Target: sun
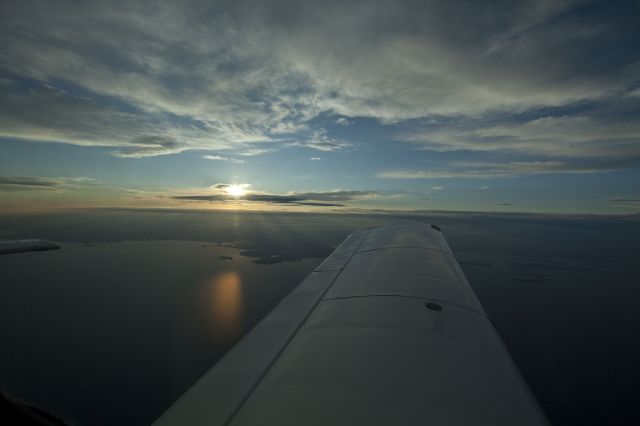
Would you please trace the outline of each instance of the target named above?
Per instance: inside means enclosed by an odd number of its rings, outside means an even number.
[[[243,185],[230,185],[224,189],[230,195],[234,197],[238,197],[242,196],[246,194],[246,191]]]

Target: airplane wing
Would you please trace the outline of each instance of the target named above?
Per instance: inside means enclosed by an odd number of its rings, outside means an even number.
[[[157,426],[180,425],[424,425],[544,425],[548,423],[474,293],[438,227],[418,224],[406,226],[385,226],[351,234],[326,260],[156,421]]]

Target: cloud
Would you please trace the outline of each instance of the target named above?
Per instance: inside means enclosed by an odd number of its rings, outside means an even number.
[[[612,9],[604,3],[575,1],[464,2],[453,8],[444,1],[341,2],[299,2],[291,0],[216,2],[187,1],[131,2],[108,3],[99,1],[38,3],[9,0],[0,25],[1,60],[3,96],[0,102],[0,137],[113,147],[117,156],[138,157],[176,153],[192,149],[223,150],[231,155],[256,155],[298,145],[325,152],[347,149],[352,145],[317,127],[316,119],[335,116],[335,123],[358,125],[352,117],[373,118],[425,148],[439,150],[504,150],[561,156],[638,156],[637,120],[607,121],[569,111],[566,115],[513,124],[512,115],[597,101],[618,105],[620,99],[638,100],[637,9],[631,2]],[[426,125],[442,118],[459,121],[450,131]],[[409,121],[427,126],[417,133],[395,125]],[[485,125],[476,128],[477,121],[489,118]]]
[[[627,95],[633,97],[640,97],[640,87],[638,87],[628,92]]]
[[[272,148],[253,148],[251,149],[245,150],[239,153],[239,155],[248,157],[253,156],[257,156],[273,152],[276,150]]]
[[[32,189],[41,190],[45,190],[52,189],[58,186],[60,182],[55,180],[30,177],[0,177],[0,191],[32,190]]]
[[[522,122],[504,122],[496,125],[494,120],[487,120],[489,125],[478,124],[463,126],[452,125],[444,129],[418,131],[405,135],[403,139],[415,143],[422,148],[437,151],[511,151],[523,154],[552,156],[626,158],[630,156],[640,159],[640,122],[633,117],[592,117],[584,115],[576,116],[545,116]]]
[[[218,194],[211,194],[209,195],[180,195],[172,196],[172,198],[180,200],[201,201],[224,201],[231,200],[234,198],[228,195]]]
[[[314,131],[307,137],[301,141],[299,141],[287,144],[289,146],[299,146],[309,148],[320,151],[325,152],[337,151],[345,149],[353,145],[343,140],[328,136],[326,129],[321,128]]]
[[[124,111],[112,100],[101,100],[77,94],[39,82],[22,81],[10,86],[0,99],[0,137],[69,143],[87,146],[107,146],[116,148],[113,154],[123,157],[140,157],[180,152],[198,145],[209,132],[186,124],[170,123],[163,114],[132,110]],[[221,142],[207,145],[222,148],[231,147],[228,143]]]
[[[132,140],[130,145],[125,148],[115,151],[114,154],[120,157],[132,157],[136,158],[181,152],[185,148],[180,146],[179,142],[173,138],[165,136],[141,136]]]
[[[560,173],[594,173],[619,169],[621,166],[617,161],[607,162],[602,161],[575,163],[570,164],[555,160],[546,160],[542,161],[517,161],[502,163],[480,162],[465,162],[461,161],[448,163],[448,169],[402,170],[392,170],[379,172],[375,177],[394,179],[435,179],[458,178],[501,178],[525,175]]]
[[[432,186],[431,189],[437,191],[444,190],[444,186]]]
[[[23,191],[58,191],[62,189],[80,185],[92,184],[96,179],[85,177],[62,177],[58,178],[38,177],[4,177],[0,176],[0,191],[10,192]]]
[[[640,203],[640,198],[611,198],[606,200],[607,201],[617,202],[628,203]]]
[[[224,193],[187,195],[178,195],[171,197],[178,200],[199,201],[226,201],[239,200],[255,202],[262,202],[280,204],[290,204],[316,206],[344,206],[343,202],[369,198],[377,196],[377,192],[371,191],[358,191],[334,190],[336,191],[292,193],[283,195],[260,193],[248,193],[238,197],[234,197]],[[228,188],[231,184],[216,184],[211,188],[222,190]]]
[[[310,160],[313,161],[320,161],[323,159],[319,157],[311,157]]]
[[[344,126],[348,126],[352,124],[352,122],[345,117],[340,117],[335,120],[335,122],[336,124]]]
[[[223,183],[218,183],[211,186],[212,189],[219,189],[223,190],[233,185],[229,184]]]
[[[297,122],[287,126],[294,110],[277,98],[278,84],[271,77],[253,78],[255,70],[268,68],[258,58],[252,59],[235,50],[233,43],[224,43],[207,50],[204,44],[234,30],[226,25],[218,31],[203,23],[194,32],[189,28],[192,22],[186,15],[179,19],[176,14],[189,11],[189,5],[182,11],[168,3],[154,6],[158,19],[143,18],[142,9],[122,7],[120,12],[89,2],[77,8],[71,3],[62,2],[54,9],[45,5],[22,7],[17,3],[11,7],[11,14],[4,15],[0,41],[11,46],[0,53],[0,63],[9,76],[3,80],[3,89],[8,86],[12,91],[0,107],[1,136],[87,145],[124,147],[116,153],[122,156],[147,156],[179,152],[188,149],[238,149],[249,144],[272,141],[271,131],[281,133],[285,128],[294,129],[301,127]],[[246,98],[251,91],[262,94],[269,105]],[[165,36],[168,27],[175,33],[171,38]],[[269,85],[276,91],[272,97],[265,86]]]
[[[446,7],[444,2],[412,2],[406,1],[368,7],[366,13],[353,13],[363,6],[358,4],[322,6],[323,12],[310,5],[294,7],[288,16],[295,20],[297,11],[321,18],[314,22],[299,22],[292,31],[287,28],[283,32],[292,37],[286,48],[287,54],[296,58],[298,67],[312,77],[319,89],[318,104],[349,117],[360,116],[376,117],[388,123],[431,115],[475,115],[498,110],[523,110],[540,106],[562,105],[585,99],[592,99],[617,90],[633,81],[632,20],[604,15],[570,13],[579,7],[578,2],[466,2],[459,8]],[[602,45],[605,35],[618,39],[625,53],[616,58],[617,67],[597,65],[591,58],[592,52]],[[300,36],[295,30],[303,28],[305,32]],[[317,36],[320,31],[331,36]]]
[[[220,183],[216,183],[209,188],[213,189],[220,190],[224,191],[232,187],[235,187],[243,189],[249,189],[252,185],[247,183],[238,184]]]
[[[379,194],[375,191],[366,191],[344,190],[333,190],[335,191],[295,193],[293,195],[306,199],[318,201],[351,201],[359,199],[364,199],[376,197]]]
[[[206,159],[214,161],[224,161],[239,164],[245,163],[245,160],[232,158],[230,157],[226,157],[218,155],[204,155],[203,158]]]

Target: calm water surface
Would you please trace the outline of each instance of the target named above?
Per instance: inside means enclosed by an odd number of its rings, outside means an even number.
[[[640,220],[636,217],[586,217],[487,214],[373,215],[115,210],[84,211],[41,214],[0,214],[0,238],[45,238],[60,243],[62,250],[0,256],[0,386],[7,395],[50,413],[70,424],[147,424],[153,421],[281,299],[307,276],[349,233],[359,228],[404,220],[439,223],[478,296],[551,421],[555,424],[640,424],[640,314]]]

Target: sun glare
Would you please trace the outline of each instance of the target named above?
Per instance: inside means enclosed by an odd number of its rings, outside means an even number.
[[[234,197],[238,197],[242,196],[246,194],[246,191],[243,186],[239,185],[230,185],[225,189],[228,194]]]

